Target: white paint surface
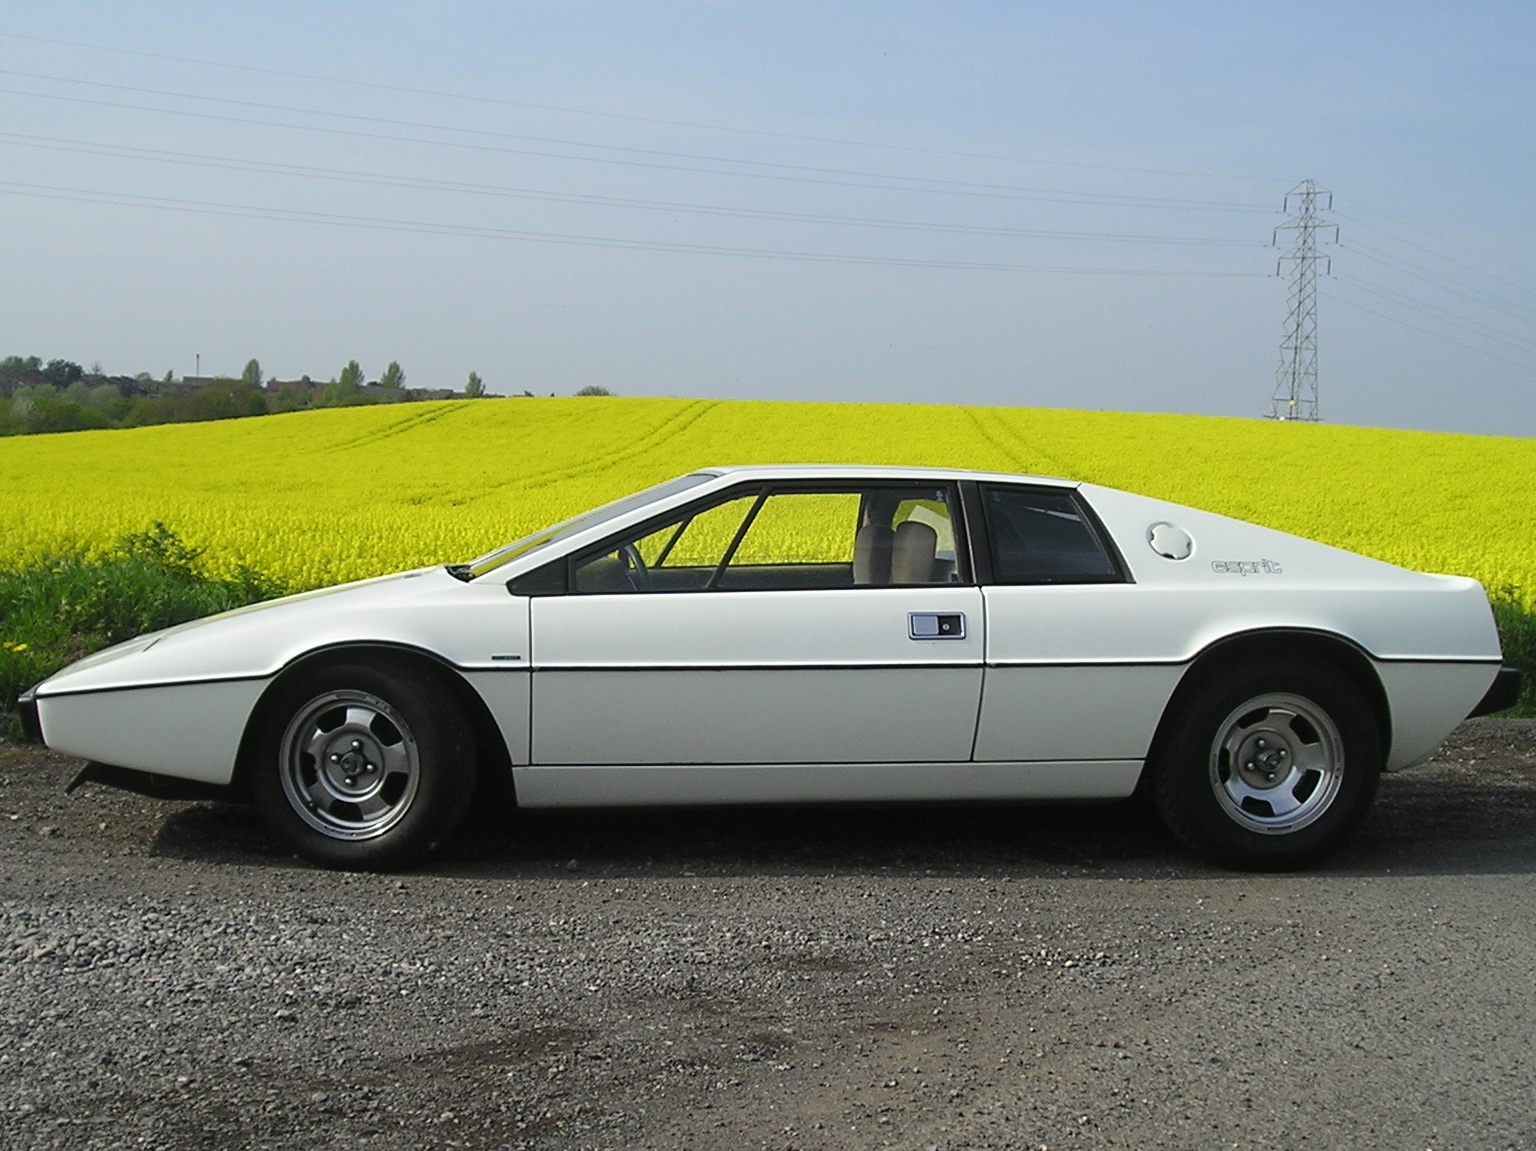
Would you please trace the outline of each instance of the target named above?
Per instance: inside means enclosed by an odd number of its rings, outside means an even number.
[[[962,764],[904,763],[844,765],[800,764],[748,764],[729,766],[666,766],[617,765],[574,767],[532,766],[513,770],[520,804],[530,807],[865,801],[910,801],[1104,799],[1123,798],[1133,792],[1143,764],[1138,760],[1117,761]]]

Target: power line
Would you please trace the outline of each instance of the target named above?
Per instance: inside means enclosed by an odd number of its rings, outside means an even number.
[[[1339,283],[1353,287],[1377,298],[1458,328],[1470,334],[1524,353],[1536,354],[1536,344],[1447,310],[1422,302],[1348,275],[1342,274],[1336,277]]]
[[[362,89],[450,99],[506,107],[563,113],[628,122],[694,129],[785,140],[856,147],[944,157],[989,160],[1032,165],[1189,178],[1216,179],[1274,184],[1276,180],[1262,177],[1068,161],[1049,160],[992,153],[962,151],[868,141],[852,138],[809,135],[697,121],[663,118],[416,87],[241,64],[14,33],[0,32],[2,38],[278,77],[349,86]]]
[[[1516,320],[1529,322],[1536,319],[1536,308],[1527,307],[1451,278],[1372,246],[1353,241],[1347,244],[1341,243],[1339,247],[1392,270]]]
[[[1470,343],[1425,326],[1424,321],[1410,322],[1364,304],[1346,294],[1330,290],[1326,296],[1353,309],[1441,341],[1526,370],[1533,370],[1531,361],[1514,358],[1489,349],[1489,343],[1528,357],[1536,353],[1536,342],[1495,325],[1486,323],[1350,274],[1340,274],[1332,278],[1352,292],[1362,292],[1394,308],[1405,309],[1437,324],[1446,325],[1473,337],[1482,343]],[[1530,309],[1406,258],[1357,240],[1339,247],[1420,282],[1517,321],[1526,319],[1532,314]],[[1349,219],[1361,227],[1474,274],[1517,289],[1521,286],[1493,275],[1480,268],[1341,212],[1338,216]]]
[[[1104,268],[922,259],[639,240],[630,238],[542,232],[443,223],[159,197],[0,180],[0,192],[42,199],[106,204],[202,214],[349,227],[376,230],[580,246],[814,262],[914,268],[1116,276],[1203,278],[1262,278],[1262,273],[1208,271],[1193,269]]]
[[[1448,255],[1424,244],[1413,241],[1343,212],[1337,212],[1339,217],[1438,259],[1503,285],[1528,294],[1536,294],[1536,290],[1529,286],[1494,275],[1485,269]],[[1526,271],[1499,261],[1489,260],[1516,272]]]
[[[866,188],[883,191],[913,192],[974,198],[1100,206],[1134,207],[1149,205],[1106,204],[1071,194],[1060,196],[994,193],[935,187],[923,188],[849,180],[804,177],[785,174],[714,169],[607,157],[575,156],[559,153],[457,141],[426,139],[315,125],[297,124],[182,109],[173,109],[0,87],[0,92],[56,101],[157,113],[218,122],[282,128],[321,134],[396,143],[410,143],[490,154],[529,156],[657,170],[697,173],[821,186]],[[1200,209],[1199,203],[1182,204],[1169,202],[1157,207]]]
[[[1391,316],[1333,292],[1324,293],[1329,299],[1407,329],[1515,366],[1530,371],[1536,371],[1536,364],[1511,358],[1478,346],[1426,329],[1420,324],[1411,323]]]
[[[1406,322],[1331,291],[1328,295],[1368,314],[1529,370],[1530,362],[1510,358],[1488,349],[1489,343],[1525,356],[1536,354],[1536,341],[1497,322],[1474,319],[1457,311],[1356,276],[1340,275],[1337,282],[1355,292],[1364,293],[1391,307],[1405,310],[1483,341],[1483,346],[1456,340],[1423,324]],[[1340,247],[1439,292],[1455,296],[1498,317],[1526,326],[1536,319],[1536,309],[1458,277],[1405,256],[1355,240]],[[1523,294],[1532,291],[1528,287],[1446,252],[1431,243],[1421,243],[1369,222],[1339,211],[1338,216],[1352,221],[1358,226],[1449,267]]]
[[[1073,197],[1069,202],[1131,207],[1173,207],[1228,211],[1269,211],[1254,204],[1078,192],[845,169],[734,158],[601,143],[324,110],[65,77],[0,68],[0,75],[263,111],[332,118],[352,122],[425,131],[454,133],[476,137],[703,163],[733,165],[758,171],[720,173],[785,178],[781,173],[814,174],[884,182],[900,190],[933,191],[983,195]],[[99,101],[109,106],[179,115],[210,115],[177,109]],[[46,99],[94,102],[56,94],[5,88],[0,91]],[[562,156],[558,158],[592,161],[607,157]],[[285,124],[268,125],[303,129],[312,126]],[[228,117],[237,122],[260,122]]]
[[[629,198],[338,169],[109,144],[72,139],[0,132],[0,143],[88,155],[96,155],[216,169],[390,187],[564,203],[783,222],[940,233],[1040,239],[1058,239],[1223,247],[1258,247],[1263,242],[1244,239],[1008,228],[946,223],[843,216]]]

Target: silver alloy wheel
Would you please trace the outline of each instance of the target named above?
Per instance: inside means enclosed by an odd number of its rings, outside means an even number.
[[[417,745],[405,721],[386,701],[362,691],[333,690],[316,697],[299,709],[285,731],[280,748],[280,774],[283,790],[294,811],[311,827],[327,837],[342,840],[361,840],[378,837],[397,824],[409,810],[420,784],[421,770]]]
[[[1225,814],[1246,829],[1268,835],[1288,834],[1311,824],[1329,809],[1341,786],[1345,764],[1343,740],[1334,722],[1321,707],[1299,695],[1273,692],[1253,698],[1232,711],[1219,727],[1210,755],[1210,780],[1217,800]]]

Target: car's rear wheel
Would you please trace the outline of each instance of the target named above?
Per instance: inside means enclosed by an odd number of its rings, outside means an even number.
[[[1227,667],[1197,684],[1171,722],[1171,734],[1154,765],[1153,793],[1165,824],[1183,842],[1221,863],[1244,868],[1284,868],[1305,865],[1336,847],[1356,829],[1374,798],[1381,768],[1381,738],[1373,713],[1358,688],[1332,665],[1284,661],[1253,668]]]
[[[358,663],[317,670],[288,685],[268,713],[252,784],[253,795],[268,824],[300,855],[325,866],[365,869],[399,866],[425,855],[446,840],[462,821],[473,795],[476,777],[475,752],[469,726],[452,694],[436,681]]]

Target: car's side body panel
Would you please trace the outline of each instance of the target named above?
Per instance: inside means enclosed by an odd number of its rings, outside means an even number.
[[[267,686],[286,666],[318,650],[364,644],[374,648],[394,646],[433,655],[465,672],[499,724],[514,763],[527,763],[528,601],[510,597],[502,586],[467,586],[437,568],[403,577],[391,577],[236,611],[138,639],[75,664],[39,687],[38,708],[48,746],[83,758],[217,784],[230,782],[244,729]]]
[[[1189,657],[1226,635],[1267,627],[1308,627],[1347,638],[1377,659],[1500,660],[1498,633],[1482,587],[1473,579],[1416,572],[1267,528],[1115,490],[1084,484],[1081,490],[1119,545],[1135,584],[1090,589],[1128,596],[1117,609],[1112,597],[1074,616],[1055,615],[1054,651],[1089,660],[1107,643],[1112,653],[1152,658]],[[1192,553],[1181,561],[1156,555],[1146,540],[1150,526],[1170,520],[1192,537]],[[1106,611],[1096,626],[1086,619],[1089,609]],[[989,651],[989,658],[1009,659],[1004,651]]]
[[[465,584],[436,568],[309,593],[233,611],[147,636],[76,663],[46,682],[42,695],[60,695],[135,687],[269,677],[311,651],[359,643],[396,645],[433,654],[454,666],[465,669],[502,670],[527,667],[529,650],[527,604],[496,584]]]
[[[234,771],[236,757],[248,719],[270,679],[247,679],[38,697],[39,716],[45,740],[51,748],[89,760],[213,784],[228,784]]]
[[[709,670],[535,671],[533,764],[540,765],[644,765],[790,763],[816,761],[831,764],[889,761],[894,753],[907,753],[920,761],[959,762],[969,760],[982,677],[981,668],[776,668],[759,666]]]
[[[460,673],[486,705],[506,745],[510,761],[514,766],[527,764],[530,760],[531,710],[531,673],[524,669],[499,671],[467,670]]]
[[[1452,730],[1472,711],[1492,683],[1498,671],[1498,664],[1395,661],[1375,664],[1388,698],[1392,717],[1392,744],[1386,770],[1398,770],[1422,761],[1434,753]]]
[[[551,807],[867,801],[1062,800],[1114,800],[1132,794],[1143,764],[1139,759],[1094,762],[809,764],[534,766],[513,769],[520,806]]]
[[[1033,626],[1007,616],[1022,607],[989,589],[989,661],[1026,663],[1067,657],[1079,662],[1116,658],[1186,662],[1230,635],[1299,631],[1337,637],[1367,654],[1387,697],[1391,723],[1389,771],[1424,759],[1473,708],[1496,676],[1503,661],[1496,626],[1483,588],[1472,579],[1415,572],[1270,529],[1112,489],[1083,484],[1081,490],[1121,548],[1136,585],[1072,589],[1036,612]],[[1149,547],[1146,533],[1156,522],[1172,522],[1192,537],[1192,553],[1182,560],[1168,560]]]
[[[268,677],[39,696],[38,715],[48,747],[88,760],[219,785],[231,783],[241,742],[259,700],[273,682]],[[504,739],[513,765],[527,764],[529,746],[529,672],[525,671],[468,671],[462,675],[485,703]]]
[[[1409,766],[1431,752],[1478,701],[1496,676],[1501,659],[1466,655],[1488,609],[1478,584],[1447,579],[1420,590],[1269,588],[1260,594],[1242,587],[1193,588],[1117,585],[987,588],[988,668],[975,756],[979,759],[1050,758],[1076,746],[1085,757],[1145,755],[1163,710],[1183,675],[1201,653],[1227,638],[1238,635],[1304,633],[1336,637],[1365,651],[1386,693],[1392,725],[1388,770]],[[1389,626],[1394,615],[1411,618],[1418,635],[1393,644]]]
[[[976,761],[1144,759],[1166,704],[1187,668],[1180,664],[1101,664],[1087,665],[990,666],[986,669],[984,694],[974,754]]]
[[[646,668],[937,666],[979,666],[983,657],[982,598],[976,587],[939,585],[929,587],[764,591],[731,591],[642,595],[576,595],[539,597],[532,600],[533,666],[540,670],[628,666]],[[966,613],[967,633],[963,638],[916,641],[909,636],[909,611]]]
[[[1227,636],[1277,629],[1305,630],[1340,636],[1378,660],[1499,662],[1497,637],[1482,589],[1475,581],[1436,577],[1445,582],[1417,588],[1358,586],[1286,586],[1277,579],[1258,586],[1216,583],[1187,585],[1129,584],[987,588],[989,665],[1187,662]],[[1485,624],[1490,636],[1487,646],[1480,641]]]
[[[539,597],[533,601],[533,764],[699,764],[911,762],[961,762],[970,758],[980,694],[983,633],[980,590],[974,587],[937,587]],[[915,611],[963,616],[972,630],[955,639],[913,639],[908,616]]]

